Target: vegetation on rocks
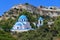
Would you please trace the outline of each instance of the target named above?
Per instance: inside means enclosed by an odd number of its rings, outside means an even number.
[[[30,13],[25,10],[24,11],[20,13],[18,17],[14,20],[10,18],[8,20],[4,20],[0,21],[0,27],[3,27],[1,28],[5,30],[1,31],[0,32],[0,40],[17,40],[15,39],[20,40],[54,40],[55,36],[57,38],[60,38],[60,17],[57,17],[57,19],[51,18],[49,18],[42,16],[44,19],[44,25],[39,28],[35,28],[35,26],[31,23],[33,22],[37,22],[37,20],[40,15]],[[10,30],[15,23],[19,17],[21,14],[22,16],[22,14],[27,16],[29,20],[28,20],[31,24],[32,27],[36,29],[35,30],[31,30],[26,32],[15,34],[17,37],[18,38],[14,38],[13,35],[10,34]],[[49,20],[52,19],[54,20],[54,24],[50,29],[47,25],[48,20]]]

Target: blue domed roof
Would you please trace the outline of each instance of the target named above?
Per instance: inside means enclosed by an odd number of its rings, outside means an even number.
[[[16,21],[15,26],[21,26],[24,25],[20,22],[17,22]]]
[[[26,19],[28,18],[24,15],[22,15],[18,18],[21,19]]]
[[[26,16],[25,15],[21,15],[18,20],[18,21],[22,21],[22,19],[26,21],[28,20]]]
[[[37,20],[43,20],[43,18],[41,17]]]

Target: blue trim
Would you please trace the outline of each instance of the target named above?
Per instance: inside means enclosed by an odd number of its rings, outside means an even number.
[[[35,30],[31,28],[32,29],[10,29],[13,30]]]
[[[40,16],[39,20],[43,20],[42,16],[41,18]]]

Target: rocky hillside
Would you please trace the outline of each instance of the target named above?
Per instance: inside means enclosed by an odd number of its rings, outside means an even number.
[[[18,17],[21,12],[25,10],[28,12],[32,13],[33,14],[38,14],[38,9],[34,6],[27,3],[25,4],[19,4],[12,7],[9,11],[5,12],[4,13],[0,18],[0,20],[5,20],[6,18],[6,20],[10,18],[12,18],[14,20]]]
[[[54,18],[53,18],[42,16],[45,20],[44,21],[44,25],[39,28],[38,28],[31,23],[33,22],[37,22],[38,16],[40,17],[40,15],[36,15],[40,13],[39,12],[37,8],[36,7],[26,3],[27,4],[20,4],[12,7],[9,11],[5,12],[4,11],[4,15],[0,16],[0,21],[1,19],[0,24],[0,28],[1,26],[0,30],[3,29],[3,31],[0,31],[0,40],[17,40],[15,39],[20,40],[58,40],[59,39],[60,40],[60,17]],[[26,15],[28,17],[28,21],[29,21],[32,27],[33,28],[37,30],[35,30],[21,33],[16,34],[18,33],[16,33],[12,35],[10,35],[10,30],[13,26],[17,20],[20,15],[22,15],[22,14]],[[47,24],[47,23],[51,18],[54,22],[53,26],[52,24],[50,29]],[[42,7],[42,6],[41,5],[41,7]],[[44,8],[45,8],[45,7],[44,6]],[[13,36],[14,36],[14,37],[13,38]]]
[[[60,16],[60,9],[56,7],[52,6],[53,7],[46,7],[42,6],[36,7],[30,4],[26,3],[24,4],[19,4],[12,7],[9,11],[5,12],[4,13],[1,17],[0,15],[0,20],[5,20],[6,18],[6,20],[10,18],[14,20],[18,17],[21,12],[24,11],[24,10],[33,14],[43,15],[46,16],[46,15],[51,17],[55,17]]]

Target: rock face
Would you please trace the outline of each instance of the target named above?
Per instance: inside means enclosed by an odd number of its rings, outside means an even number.
[[[42,6],[36,7],[32,5],[28,4],[20,4],[13,6],[9,11],[5,12],[4,13],[0,18],[0,20],[5,20],[6,18],[6,20],[10,18],[12,18],[14,21],[17,17],[18,15],[19,17],[19,12],[20,14],[23,10],[27,10],[26,11],[31,13],[34,14],[43,15],[47,16],[54,17],[60,16],[60,9],[56,7],[44,7]]]
[[[14,9],[15,8],[20,9],[24,9],[31,13],[35,13],[33,12],[38,13],[38,11],[37,7],[34,6],[29,4],[28,5],[26,4],[20,4],[16,6],[11,7]]]
[[[29,4],[28,5],[24,4],[18,4],[20,5],[16,5],[12,7],[9,11],[5,12],[4,13],[0,18],[1,20],[4,19],[2,20],[6,19],[6,20],[10,18],[12,18],[14,21],[16,17],[17,19],[17,15],[18,17],[20,13],[24,10],[26,10],[28,12],[33,13],[37,13],[38,15],[38,11],[37,7],[34,6]]]

